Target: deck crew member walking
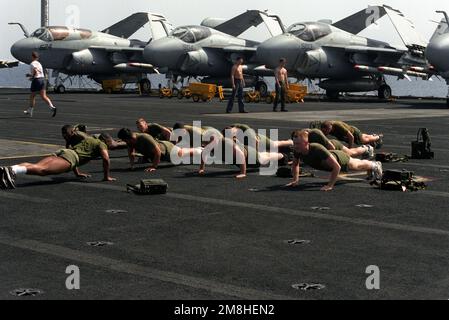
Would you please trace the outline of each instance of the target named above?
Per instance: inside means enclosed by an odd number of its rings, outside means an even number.
[[[234,102],[236,95],[238,100],[239,110],[240,113],[247,113],[244,108],[243,95],[243,88],[245,87],[245,83],[243,75],[243,57],[238,57],[232,69],[231,75],[231,79],[233,90],[231,98],[229,99],[226,112],[231,114]]]
[[[276,83],[275,86],[276,90],[276,94],[273,107],[273,111],[277,113],[277,107],[280,99],[281,105],[281,112],[285,112],[289,111],[285,109],[286,97],[286,92],[289,88],[288,79],[288,73],[285,67],[286,65],[286,59],[282,58],[279,62],[279,66],[275,70],[275,79]]]

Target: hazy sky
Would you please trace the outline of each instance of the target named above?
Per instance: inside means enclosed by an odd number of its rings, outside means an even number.
[[[435,13],[435,10],[449,10],[449,2],[441,0],[428,0],[424,3],[423,1],[389,0],[372,1],[358,0],[319,0],[313,1],[291,0],[253,0],[237,1],[233,0],[220,2],[204,0],[177,1],[131,0],[133,1],[114,0],[50,0],[50,25],[78,24],[82,27],[97,30],[102,30],[134,12],[143,11],[150,11],[164,14],[175,26],[190,24],[199,24],[205,17],[215,17],[230,18],[249,9],[269,10],[279,15],[286,25],[302,21],[312,21],[322,19],[330,19],[337,21],[369,5],[386,4],[401,10],[408,17],[415,22],[417,29],[428,40],[437,26],[429,20],[440,20],[441,16]],[[12,59],[9,49],[13,42],[23,37],[21,30],[16,26],[8,26],[8,22],[22,22],[32,33],[40,24],[40,0],[1,0],[2,8],[0,12],[0,59]],[[391,40],[392,29],[384,26],[388,21],[379,26],[376,37],[380,40]],[[79,10],[79,17],[74,23],[71,14]],[[142,31],[137,34],[141,40],[145,40],[146,34]],[[260,37],[260,31],[254,37]]]

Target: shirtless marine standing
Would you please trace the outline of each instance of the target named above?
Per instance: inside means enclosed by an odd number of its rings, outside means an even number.
[[[245,83],[243,75],[243,58],[239,57],[236,62],[232,68],[231,75],[231,79],[233,90],[231,98],[229,99],[226,112],[231,114],[234,102],[236,95],[238,100],[239,110],[240,113],[247,113],[244,108],[243,95],[243,88],[245,87]]]

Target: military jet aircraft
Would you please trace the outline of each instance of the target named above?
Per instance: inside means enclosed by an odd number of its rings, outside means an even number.
[[[0,69],[7,68],[11,68],[16,67],[20,64],[19,63],[18,61],[10,61],[0,60]]]
[[[272,36],[283,33],[284,27],[279,18],[257,10],[250,10],[228,21],[210,18],[206,19],[199,25],[183,26],[175,28],[168,36],[152,42],[147,45],[144,52],[145,61],[158,67],[161,72],[170,74],[174,78],[183,77],[208,77],[202,80],[209,83],[217,83],[226,87],[231,86],[229,77],[233,62],[238,56],[244,57],[246,63],[245,70],[248,85],[253,86],[264,94],[268,91],[267,84],[258,77],[264,75],[262,69],[255,69],[260,66],[254,59],[258,42],[242,39],[238,37],[251,27],[258,27],[262,22],[266,24]]]
[[[327,96],[332,99],[338,99],[340,92],[364,92],[377,90],[380,98],[387,99],[391,97],[392,91],[385,81],[384,75],[393,75],[403,78],[415,76],[427,79],[428,73],[416,71],[427,66],[424,56],[424,50],[427,43],[414,31],[414,26],[398,11],[386,6],[378,6],[368,8],[332,25],[327,22],[306,22],[293,24],[285,33],[270,39],[260,45],[257,50],[257,60],[264,64],[268,68],[275,68],[278,64],[280,58],[286,58],[288,63],[287,67],[291,75],[299,78],[320,79],[319,87],[326,90]],[[356,35],[387,14],[406,46],[402,48],[396,48],[387,43],[366,38]],[[370,18],[373,12],[378,13]]]
[[[429,44],[426,50],[426,56],[430,64],[435,68],[431,71],[443,77],[446,81],[449,87],[449,23],[449,17],[446,12],[442,11],[437,11],[438,13],[442,13],[444,17],[431,39]],[[449,108],[449,94],[448,92],[447,105]]]
[[[86,29],[52,26],[39,28],[30,35],[23,25],[19,23],[9,23],[19,25],[22,29],[26,38],[15,43],[11,48],[12,55],[17,59],[27,64],[31,62],[31,53],[36,50],[40,56],[40,60],[44,67],[67,75],[86,75],[100,83],[104,80],[111,79],[122,79],[126,83],[139,81],[144,91],[150,91],[151,83],[147,78],[146,74],[158,72],[153,66],[143,62],[143,50],[148,42],[127,39],[147,23],[150,22],[153,37],[150,41],[166,35],[171,31],[171,24],[161,15],[140,12],[134,14],[106,29],[101,32],[97,32]],[[55,86],[56,92],[64,92],[65,88],[58,75]],[[160,28],[156,32],[158,25],[164,26]]]

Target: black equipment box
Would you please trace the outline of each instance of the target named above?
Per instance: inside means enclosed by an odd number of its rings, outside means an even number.
[[[404,170],[400,171],[401,170],[388,170],[383,173],[383,176],[379,187],[383,190],[396,190],[406,192],[407,190],[412,191],[424,190],[427,187],[425,183],[416,181],[415,177],[413,172],[408,171]]]
[[[127,185],[127,192],[131,191],[137,194],[142,195],[157,195],[166,194],[168,189],[168,185],[164,180],[158,179],[143,179],[145,180],[141,180],[140,184],[136,185]]]
[[[382,180],[383,181],[392,181],[403,182],[407,182],[413,179],[414,173],[409,171],[403,170],[404,171],[398,170],[387,170],[383,173]]]
[[[427,128],[422,128],[418,130],[417,136],[417,140],[412,142],[411,144],[412,150],[412,158],[415,159],[434,159],[435,154],[431,150],[431,141],[429,132]]]

